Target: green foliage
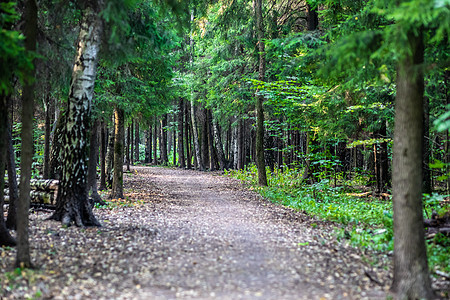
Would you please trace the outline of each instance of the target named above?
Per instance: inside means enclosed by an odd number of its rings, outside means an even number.
[[[435,126],[437,131],[440,132],[450,131],[450,106],[448,106],[447,109],[447,111],[445,112],[437,118],[434,122],[434,126]]]
[[[15,8],[16,4],[15,2],[2,2],[0,5],[0,81],[0,94],[10,94],[12,91],[11,81],[15,75],[23,82],[25,80],[31,80],[30,78],[26,78],[27,70],[32,69],[33,68],[32,61],[33,55],[26,52],[23,44],[24,36],[19,31],[11,30],[14,23],[20,18]]]
[[[119,7],[111,6],[111,12],[104,12],[104,16],[113,15],[119,28],[120,22],[126,22],[126,29],[120,29],[120,39],[127,42],[123,45],[115,45],[124,49],[119,59],[116,59],[117,53],[111,56],[109,54],[100,63],[96,88],[98,110],[107,111],[116,105],[124,109],[128,116],[146,120],[152,116],[161,114],[167,111],[169,102],[173,96],[171,88],[173,73],[170,66],[175,62],[169,54],[177,44],[178,39],[170,22],[170,16],[161,16],[161,9],[148,1],[140,1],[139,3],[131,2],[124,8],[120,6],[120,13],[117,17],[114,13]],[[109,41],[114,45],[119,42]]]
[[[439,160],[435,159],[435,161],[434,162],[429,164],[429,167],[434,170],[439,171],[440,171],[442,175],[437,176],[436,179],[436,180],[441,181],[447,180],[450,175],[450,173],[447,173],[446,171],[449,165],[449,164],[443,162]]]
[[[39,126],[33,128],[33,133],[34,149],[32,165],[32,171],[31,178],[37,178],[41,175],[43,163],[44,155],[44,134],[43,127]],[[17,167],[20,165],[20,153],[21,149],[20,134],[22,127],[22,122],[18,122],[13,124],[12,130],[13,148],[15,152],[15,163]],[[20,168],[19,170],[18,174],[20,174]]]
[[[431,269],[436,269],[448,274],[450,273],[450,266],[449,262],[450,254],[450,239],[446,236],[438,232],[433,238],[427,245],[427,251],[429,264]]]

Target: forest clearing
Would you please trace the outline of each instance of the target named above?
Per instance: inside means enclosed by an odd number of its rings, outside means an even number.
[[[0,2],[0,230],[2,298],[98,298],[301,299],[449,299],[450,265],[450,0],[111,0],[18,0]]]

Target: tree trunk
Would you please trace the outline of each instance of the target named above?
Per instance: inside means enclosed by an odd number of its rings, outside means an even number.
[[[212,114],[210,109],[206,109],[205,111],[206,115],[207,135],[209,148],[210,156],[210,171],[215,171],[217,168],[218,163],[217,160],[217,156],[216,151],[214,146],[214,142],[212,126]]]
[[[130,124],[127,128],[127,140],[125,149],[125,153],[126,167],[127,171],[130,172],[130,155],[131,137],[131,126]]]
[[[244,131],[244,121],[241,117],[239,120],[238,127],[236,143],[237,145],[236,151],[237,149],[237,169],[241,170],[244,169],[245,162],[244,161],[244,136],[245,138]]]
[[[176,140],[177,135],[176,131],[176,127],[174,125],[174,130],[172,135],[173,141],[173,165],[176,166],[177,164],[177,150],[176,145],[177,147]],[[174,123],[175,121],[175,114],[174,116]]]
[[[263,186],[267,186],[267,178],[265,166],[264,147],[264,126],[263,97],[257,91],[256,102],[257,123],[256,136],[256,163],[258,170],[258,181],[259,185]],[[262,0],[255,0],[256,29],[257,33],[258,40],[259,60],[259,74],[258,78],[260,82],[265,80],[265,73],[266,63],[265,59],[264,34],[263,22],[262,7]]]
[[[171,118],[172,120],[172,116],[171,114],[167,114],[166,132],[167,136],[167,153],[168,157],[169,157],[172,150],[172,126],[169,124],[172,124]]]
[[[197,161],[197,165],[200,171],[206,170],[201,157],[201,152],[198,133],[198,128],[196,116],[195,112],[195,104],[191,90],[191,98],[190,102],[191,108],[190,114],[191,112],[192,134],[193,142],[195,157],[194,162]],[[192,29],[189,40],[190,52],[189,58],[190,62],[191,72],[193,72],[192,67],[193,69],[194,46],[194,42],[193,38]],[[191,28],[193,27],[192,23],[194,22],[195,12],[191,10]]]
[[[192,149],[190,141],[190,133],[189,135],[190,129],[190,123],[191,125],[190,119],[189,106],[190,104],[186,101],[184,104],[185,124],[185,133],[186,153],[186,161],[187,161],[186,165],[187,169],[191,169],[192,167]]]
[[[423,139],[422,152],[423,162],[422,166],[423,170],[423,181],[422,192],[428,194],[432,194],[431,175],[431,171],[429,166],[431,153],[430,150],[430,143],[429,139],[430,135],[429,128],[429,99],[426,97],[424,97],[423,122]]]
[[[228,163],[230,164],[230,161],[231,163],[233,156],[231,155],[231,151],[232,129],[231,122],[232,121],[228,120],[228,124],[226,132],[225,149],[225,159],[229,161]]]
[[[148,155],[149,155],[147,163],[151,163],[152,161],[152,151],[153,141],[152,126],[149,126],[148,131],[148,151],[149,151]]]
[[[139,146],[140,142],[140,129],[138,120],[135,120],[135,140],[134,145],[135,149],[135,153],[134,158],[135,156],[135,162],[138,163],[140,162],[140,150]]]
[[[120,198],[124,198],[123,193],[123,169],[124,135],[124,110],[116,106],[114,111],[115,117],[115,129],[114,158],[114,173],[110,198],[114,198],[116,199]]]
[[[310,4],[306,4],[307,16],[307,30],[310,31],[316,30],[318,25],[318,14],[316,10],[311,8]]]
[[[91,130],[90,145],[89,150],[88,173],[88,192],[90,192],[90,197],[93,199],[94,203],[97,203],[101,205],[105,205],[106,204],[102,199],[98,193],[97,184],[97,162],[99,154],[98,135],[98,130],[100,122],[97,118],[93,123]]]
[[[98,3],[87,2],[88,6],[84,10],[77,44],[78,48],[72,75],[67,112],[67,121],[64,133],[64,152],[63,169],[58,194],[56,211],[51,218],[60,221],[67,226],[73,222],[78,226],[101,226],[92,212],[92,208],[88,200],[87,187],[87,173],[88,137],[90,110],[94,89],[102,32],[102,21],[99,15],[100,8],[96,7]]]
[[[101,139],[100,152],[100,165],[101,169],[100,180],[100,185],[99,190],[101,191],[106,190],[106,163],[107,143],[107,134],[106,126],[102,117],[101,124],[101,136],[100,141]]]
[[[224,153],[223,149],[223,145],[220,132],[220,129],[216,119],[212,117],[213,122],[214,134],[214,138],[216,146],[218,157],[220,170],[224,170],[226,168],[227,164]]]
[[[114,152],[115,138],[115,134],[114,125],[110,125],[108,129],[109,134],[107,154],[106,161],[106,178],[108,187],[112,186],[113,177],[114,161]],[[113,114],[112,120],[112,124],[115,124],[115,119]]]
[[[205,168],[210,165],[210,160],[208,142],[208,138],[207,117],[207,113],[205,108],[201,109],[201,120],[200,118],[201,126],[201,154],[203,166],[205,166]]]
[[[423,223],[422,198],[422,135],[423,101],[424,85],[422,72],[418,70],[423,62],[424,49],[422,33],[415,35],[412,31],[408,33],[408,47],[411,52],[399,63],[397,73],[397,89],[395,115],[393,161],[393,189],[394,231],[395,240],[394,251],[394,276],[392,289],[397,295],[398,299],[429,299],[433,298],[427,262]]]
[[[8,216],[6,221],[6,225],[8,229],[16,229],[17,217],[17,204],[19,196],[18,189],[16,169],[15,156],[15,152],[13,146],[11,121],[10,114],[6,114],[7,122],[7,167],[8,177],[9,195],[9,199]],[[7,98],[7,105],[11,106],[12,99],[9,95]]]
[[[130,162],[133,166],[135,161],[134,140],[134,120],[132,120],[132,121],[129,127],[130,127],[130,138],[129,142],[130,152]]]
[[[195,155],[195,157],[197,161],[198,167],[200,171],[204,171],[205,169],[201,156],[201,152],[199,142],[198,131],[197,120],[195,115],[195,111],[194,100],[191,100],[191,113],[192,133],[193,140]]]
[[[387,189],[391,187],[390,182],[389,163],[388,146],[387,142],[382,142],[380,145],[380,160],[381,168],[380,172],[381,172],[382,187],[382,191],[386,193]],[[383,123],[382,127],[380,131],[380,135],[384,138],[388,137],[387,136],[387,127],[386,122],[383,122]]]
[[[161,120],[160,137],[161,135],[160,142],[161,162],[161,164],[166,165],[168,164],[167,142],[167,133],[166,129],[167,125],[167,114],[164,114]]]
[[[8,121],[7,115],[8,109],[7,102],[7,98],[4,94],[0,94],[0,246],[13,246],[17,243],[10,234],[6,226],[3,209],[4,203],[4,188],[5,184],[4,180],[5,176],[4,175],[5,171],[7,147],[7,126],[8,128],[7,119]],[[12,174],[7,174],[9,178]]]
[[[155,116],[154,122],[154,126],[153,143],[153,164],[156,165],[157,165],[158,162],[157,157],[157,146],[158,130],[158,124],[157,119]]]
[[[179,103],[178,110],[179,108],[178,117],[178,154],[179,158],[178,161],[180,168],[184,169],[186,166],[185,162],[184,147],[184,126],[183,122],[184,110],[184,103],[183,98],[180,98]],[[187,137],[186,140],[187,142]]]
[[[49,167],[50,169],[50,150],[51,128],[51,115],[52,113],[50,108],[52,105],[51,106],[50,96],[50,92],[47,92],[45,102],[45,123],[44,144],[44,152],[43,173],[43,178],[45,179],[49,179],[50,172]]]
[[[310,177],[310,171],[311,161],[310,157],[311,153],[311,133],[308,131],[306,134],[306,146],[305,157],[306,155],[305,164],[305,169],[302,178],[302,180],[305,180]]]
[[[148,129],[144,131],[145,141],[145,151],[144,162],[145,164],[149,163],[150,152],[151,146],[150,137],[150,133]]]
[[[34,104],[34,83],[26,82],[23,89],[22,100],[22,122],[21,139],[22,145],[21,150],[20,169],[21,171],[19,189],[19,200],[17,203],[17,222],[16,226],[17,238],[17,254],[15,263],[16,267],[24,267],[28,268],[32,266],[30,255],[29,234],[28,229],[29,219],[28,219],[30,203],[30,189],[31,169],[33,157],[33,126]],[[28,0],[25,4],[25,17],[26,23],[24,32],[26,37],[25,44],[26,51],[36,51],[37,27],[37,5],[35,0]],[[34,78],[35,73],[34,69],[28,72],[29,78]],[[2,159],[2,169],[4,168],[4,160]],[[2,141],[5,141],[5,137],[1,136]],[[3,176],[4,172],[3,170],[0,175]]]
[[[274,149],[275,145],[274,142],[273,131],[272,131],[268,133],[268,137],[266,140],[267,149],[269,149],[266,153],[266,158],[268,167],[270,168],[271,172],[274,172],[275,168],[275,153]]]
[[[51,153],[49,171],[49,179],[60,179],[61,175],[63,148],[63,139],[65,135],[64,130],[65,130],[66,118],[67,114],[64,112],[60,114],[60,115],[56,122],[56,126],[54,131],[51,149]]]
[[[448,175],[447,180],[447,194],[450,194],[450,130],[446,130],[446,134],[445,153],[446,153],[445,157],[447,166],[446,169],[446,174]],[[447,108],[449,108],[450,106],[450,97],[449,92],[450,70],[446,70],[444,76],[444,80],[446,99]]]

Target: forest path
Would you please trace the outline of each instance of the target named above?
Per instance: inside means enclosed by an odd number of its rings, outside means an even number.
[[[124,178],[127,197],[131,207],[120,205],[113,209],[96,209],[95,213],[104,226],[100,228],[61,228],[59,223],[43,220],[48,214],[40,212],[31,216],[33,258],[41,268],[43,275],[37,278],[33,288],[38,287],[45,297],[59,299],[384,299],[389,282],[388,272],[381,269],[373,269],[365,260],[364,255],[356,250],[335,241],[331,236],[332,224],[318,221],[287,208],[267,202],[255,193],[243,187],[238,181],[212,173],[157,167],[133,167],[131,173],[126,173]],[[15,293],[5,294],[12,298],[21,293],[19,288]],[[136,200],[141,200],[141,205],[134,205]]]

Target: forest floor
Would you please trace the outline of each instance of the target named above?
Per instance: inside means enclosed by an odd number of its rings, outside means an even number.
[[[11,270],[16,249],[0,248],[1,261],[0,268],[1,299],[41,298],[46,299],[384,299],[392,279],[390,260],[377,254],[358,250],[337,241],[333,234],[336,224],[315,219],[290,209],[266,201],[236,180],[220,176],[220,174],[158,167],[134,167],[124,177],[126,199],[114,200],[108,208],[95,208],[95,214],[104,226],[96,228],[61,227],[60,223],[45,220],[51,212],[35,211],[30,215],[30,234],[32,260],[38,268],[33,271]]]

